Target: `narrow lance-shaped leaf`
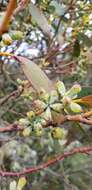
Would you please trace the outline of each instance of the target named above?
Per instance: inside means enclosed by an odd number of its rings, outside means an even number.
[[[88,96],[83,97],[79,99],[74,100],[74,102],[83,104],[88,106],[92,108],[92,95],[88,95]]]
[[[46,75],[39,67],[40,66],[38,66],[32,61],[24,57],[20,56],[16,56],[17,59],[20,63],[25,75],[26,75],[27,79],[31,82],[32,86],[39,92],[41,89],[42,87],[46,92],[50,92],[53,88],[53,84],[52,83]]]
[[[52,35],[52,29],[51,24],[50,26],[45,16],[42,11],[31,2],[30,5],[30,13],[32,17],[35,21],[45,34],[49,36],[51,39]]]
[[[79,98],[77,99],[87,96],[92,95],[92,87],[90,86],[88,86],[84,87],[86,86],[82,87],[81,91],[79,92],[77,97]]]

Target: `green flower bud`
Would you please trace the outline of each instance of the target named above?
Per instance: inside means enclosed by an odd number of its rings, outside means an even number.
[[[66,91],[64,83],[62,81],[58,81],[56,84],[56,89],[59,94],[63,97]]]
[[[29,127],[28,127],[24,129],[22,133],[23,136],[25,137],[30,136],[31,132],[31,128]]]
[[[27,116],[29,120],[32,120],[35,116],[35,115],[34,111],[29,111],[28,113],[27,111]]]
[[[45,119],[41,118],[40,122],[43,127],[46,126],[47,123]]]
[[[41,137],[43,134],[43,129],[41,125],[37,126],[36,125],[35,131],[34,131],[36,136],[39,137]]]
[[[22,80],[18,78],[17,81],[18,84],[21,85],[22,85]]]
[[[78,104],[74,102],[71,102],[69,105],[70,110],[75,113],[81,113],[83,111],[81,106]]]
[[[18,122],[18,124],[22,126],[22,125],[25,126],[29,124],[29,123],[28,119],[24,118],[20,118]]]
[[[71,99],[75,99],[77,96],[77,95],[81,90],[81,86],[78,84],[75,85],[69,90],[65,93],[65,96],[67,96],[71,98]]]
[[[51,134],[53,138],[58,139],[65,139],[66,135],[67,135],[67,131],[66,130],[62,128],[56,127],[57,128],[53,128]]]

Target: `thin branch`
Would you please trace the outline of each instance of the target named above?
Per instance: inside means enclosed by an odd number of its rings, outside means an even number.
[[[0,128],[0,133],[3,132],[7,132],[20,131],[24,129],[22,129],[16,124],[13,124],[9,125],[10,126]]]
[[[10,94],[3,98],[0,102],[0,106],[1,106],[9,100],[9,99],[17,97],[17,98],[21,95],[24,90],[24,88],[19,89],[21,90],[17,89],[19,90],[14,91]]]
[[[8,30],[9,24],[10,21],[15,9],[17,5],[17,0],[10,0],[8,6],[4,17],[2,23],[1,21],[0,30],[0,35],[1,35]]]
[[[88,146],[86,147],[76,148],[68,152],[66,152],[62,155],[59,155],[52,159],[38,166],[24,169],[23,171],[17,172],[12,172],[12,171],[10,172],[6,171],[2,171],[1,169],[0,173],[0,176],[6,177],[10,176],[13,177],[17,177],[28,174],[35,173],[48,167],[58,162],[59,161],[63,160],[68,157],[73,155],[79,153],[87,154],[92,152],[92,146]]]
[[[20,86],[22,87],[12,92],[8,95],[7,95],[3,98],[0,100],[0,106],[1,106],[6,103],[9,99],[13,98],[14,99],[20,97],[23,92],[24,92],[25,88],[28,88],[32,86],[30,82],[26,83],[28,84],[24,84]]]
[[[85,124],[92,125],[92,120],[87,119],[83,117],[81,116],[83,115],[77,115],[73,116],[70,115],[66,116],[66,120],[69,121],[77,121]]]
[[[92,125],[92,120],[91,119],[87,119],[87,117],[92,116],[92,111],[88,112],[87,112],[80,115],[79,114],[75,115],[64,115],[66,116],[62,115],[62,117],[60,114],[58,119],[57,117],[57,121],[58,123],[53,122],[53,121],[49,123],[48,123],[44,126],[42,127],[46,128],[52,125],[54,127],[56,127],[56,124],[62,124],[68,121],[74,121],[82,123],[89,125]],[[0,129],[0,133],[3,132],[7,132],[20,131],[24,129],[22,127],[22,129],[17,125],[19,124],[14,124],[1,128]],[[39,115],[38,113],[37,115]]]
[[[70,1],[72,2],[70,2],[68,7],[66,11],[65,11],[63,15],[60,16],[57,26],[55,33],[53,37],[53,40],[55,38],[57,34],[62,20],[67,13],[71,8],[73,4],[73,0]]]

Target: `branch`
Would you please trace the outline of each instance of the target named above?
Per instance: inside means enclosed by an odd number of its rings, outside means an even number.
[[[23,84],[20,86],[21,87],[16,90],[12,92],[8,95],[7,95],[3,98],[0,100],[0,106],[1,106],[6,103],[9,99],[13,98],[14,99],[20,97],[23,92],[24,92],[25,88],[27,88],[27,89],[32,86],[30,82],[26,83],[28,84]]]
[[[17,0],[10,0],[8,6],[3,20],[0,27],[0,35],[1,35],[8,30],[9,24],[10,21],[15,9],[17,5]]]
[[[62,155],[59,155],[52,159],[38,166],[24,169],[23,171],[18,172],[14,172],[2,171],[1,169],[0,174],[0,176],[7,177],[9,176],[14,177],[19,177],[19,176],[33,173],[37,172],[46,168],[52,165],[61,160],[63,160],[68,157],[78,153],[88,154],[92,152],[92,146],[90,146],[86,147],[76,148],[68,152],[66,152]]]
[[[87,112],[82,114],[72,115],[64,115],[66,116],[62,115],[64,116],[59,115],[57,118],[58,124],[62,124],[68,121],[75,121],[83,123],[88,125],[92,125],[92,120],[90,119],[86,119],[91,116],[92,116],[92,111]]]
[[[85,118],[81,115],[77,115],[73,116],[69,115],[67,117],[66,115],[66,120],[69,121],[77,121],[85,124],[92,125],[92,120],[87,119]],[[92,116],[92,113],[91,114]]]
[[[83,123],[88,125],[92,125],[92,120],[86,119],[86,117],[88,117],[92,116],[92,111],[88,111],[90,112],[87,112],[83,114],[79,115],[80,114],[76,115],[64,115],[66,116],[62,115],[63,116],[59,115],[59,119],[57,116],[57,123],[53,122],[48,123],[44,126],[42,127],[46,128],[52,125],[54,127],[56,127],[56,124],[62,124],[68,121],[75,121]],[[6,132],[21,131],[25,129],[19,127],[18,124],[14,124],[1,128],[0,129],[0,133],[2,132]]]
[[[2,127],[2,129],[0,126],[0,133],[3,132],[11,132],[24,130],[22,129],[16,124],[12,124],[6,127]]]
[[[14,91],[10,94],[3,98],[0,102],[0,106],[1,106],[5,103],[10,99],[13,98],[17,98],[23,93],[24,89],[23,86],[22,88]]]
[[[62,21],[64,17],[72,7],[73,5],[73,0],[71,0],[71,2],[69,4],[67,9],[64,13],[64,14],[60,16],[57,26],[55,33],[53,37],[52,41],[53,43],[53,40],[56,36],[58,32],[61,22]]]

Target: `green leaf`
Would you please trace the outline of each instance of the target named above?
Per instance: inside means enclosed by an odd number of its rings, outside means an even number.
[[[39,67],[40,66],[38,66],[32,61],[24,57],[20,56],[16,56],[17,59],[20,63],[25,75],[26,75],[27,79],[31,82],[32,86],[39,92],[42,88],[47,92],[49,92],[53,89],[53,85],[52,83],[46,75]]]
[[[52,28],[50,24],[49,26],[49,24],[46,17],[45,16],[42,11],[31,2],[30,5],[30,13],[32,17],[37,24],[45,34],[51,38],[52,36]]]
[[[58,1],[53,0],[52,2],[51,0],[50,6],[56,7],[55,8],[55,13],[60,16],[64,15],[65,11],[66,13],[67,8],[68,7],[63,4],[56,2]]]
[[[47,10],[49,13],[50,14],[54,13],[55,9],[55,7],[51,5],[49,6],[48,6]]]
[[[55,104],[51,104],[50,107],[51,109],[59,113],[63,110],[63,105],[60,103],[53,103]]]
[[[48,107],[45,112],[44,111],[41,115],[41,117],[47,121],[52,121],[52,117],[50,108]]]
[[[84,97],[90,95],[92,95],[92,87],[82,87],[82,90],[79,92],[77,97],[79,98]]]

